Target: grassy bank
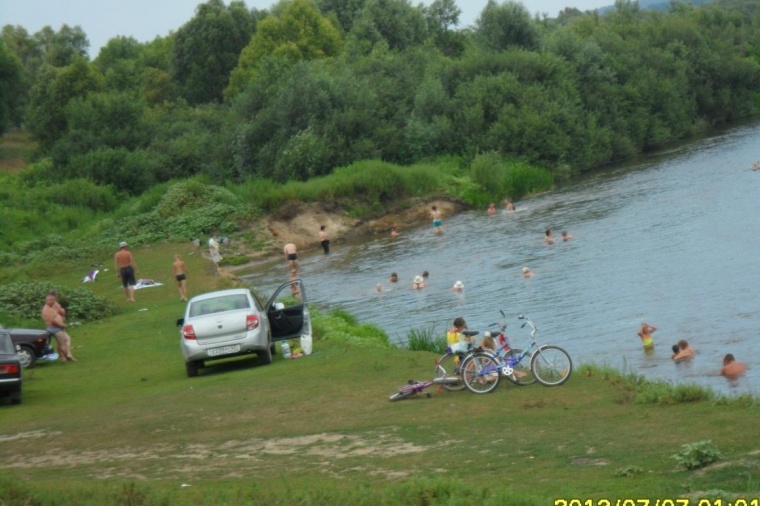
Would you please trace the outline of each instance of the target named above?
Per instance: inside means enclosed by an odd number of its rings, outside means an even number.
[[[409,166],[402,166],[377,160],[366,160],[335,169],[333,173],[304,182],[277,183],[261,178],[217,184],[201,177],[155,185],[141,195],[127,195],[110,186],[98,185],[87,179],[62,180],[48,178],[53,163],[45,158],[26,166],[34,147],[21,131],[0,140],[0,282],[23,281],[46,274],[62,265],[70,267],[108,253],[123,238],[136,246],[206,237],[214,229],[224,236],[234,236],[243,253],[271,248],[271,237],[259,226],[264,216],[270,214],[287,214],[293,203],[321,203],[327,211],[363,220],[381,216],[390,209],[405,209],[420,200],[435,197],[448,197],[474,207],[486,207],[488,202],[499,201],[506,196],[516,199],[550,188],[553,183],[552,175],[542,168],[503,158],[495,153],[480,154],[468,165],[462,159],[448,157]]]
[[[684,396],[671,405],[637,402],[638,380],[607,371],[581,366],[566,385],[556,388],[502,384],[494,394],[483,396],[447,391],[394,404],[387,397],[409,378],[424,379],[432,376],[434,353],[401,350],[349,337],[363,333],[341,317],[322,315],[315,325],[315,354],[298,360],[283,360],[278,354],[271,366],[259,366],[256,359],[229,361],[203,371],[198,378],[187,379],[179,350],[175,321],[184,308],[169,277],[173,252],[183,253],[189,265],[191,294],[225,285],[187,244],[167,244],[135,250],[143,275],[167,284],[137,292],[137,304],[127,304],[111,271],[91,287],[120,306],[120,315],[72,329],[77,363],[49,363],[25,372],[24,404],[0,406],[0,503],[7,505],[102,504],[155,505],[206,504],[494,504],[552,504],[555,498],[591,498],[756,497],[759,489],[760,437],[753,428],[760,410],[753,399],[684,402]],[[719,462],[700,469],[684,469],[674,457],[685,445],[708,439],[721,454]],[[51,276],[50,281],[61,287],[80,283],[80,272],[70,271]]]

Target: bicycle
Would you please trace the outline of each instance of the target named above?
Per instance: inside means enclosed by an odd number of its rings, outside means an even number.
[[[461,366],[467,357],[477,350],[472,347],[472,343],[459,343],[466,346],[462,348],[448,346],[443,356],[436,361],[435,378],[448,378],[452,381],[447,381],[441,383],[446,390],[453,391],[460,391],[466,388],[461,376]],[[479,334],[479,331],[472,331],[466,330],[461,333],[468,339],[472,339],[475,336]]]
[[[462,366],[462,376],[466,388],[473,393],[490,393],[497,387],[502,376],[506,377],[517,384],[528,384],[537,381],[546,386],[558,386],[566,382],[572,371],[572,362],[568,353],[560,347],[553,345],[537,345],[535,337],[538,329],[528,317],[521,315],[517,318],[525,321],[521,327],[530,326],[531,343],[529,348],[523,351],[512,349],[505,332],[506,324],[502,326],[499,336],[501,346],[495,353],[484,351],[474,353],[466,358]],[[526,357],[530,357],[530,366],[528,370],[532,376],[526,375],[526,366],[520,362]]]
[[[396,392],[389,397],[389,401],[396,401],[410,398],[420,393],[432,385],[443,385],[445,388],[447,384],[455,381],[461,384],[461,378],[444,377],[440,378],[435,378],[431,381],[427,381],[409,380],[407,385],[403,386]],[[425,395],[429,398],[433,396],[428,391]]]

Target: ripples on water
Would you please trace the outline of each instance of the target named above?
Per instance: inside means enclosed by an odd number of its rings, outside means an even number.
[[[527,335],[515,317],[524,312],[539,325],[539,342],[558,344],[568,350],[577,364],[591,362],[643,374],[650,378],[703,384],[721,392],[760,392],[760,327],[758,250],[760,245],[760,173],[749,169],[759,157],[760,124],[740,128],[634,163],[609,169],[518,204],[518,212],[500,212],[490,218],[483,210],[444,218],[444,235],[436,236],[430,226],[400,226],[401,235],[395,239],[377,236],[350,242],[334,240],[329,257],[312,250],[299,255],[310,301],[323,308],[342,307],[361,320],[378,324],[397,342],[404,342],[409,328],[434,328],[443,334],[456,316],[463,316],[474,330],[499,320],[499,308],[508,312],[513,344],[524,342]],[[287,279],[286,263],[280,258],[257,266],[245,279],[267,292]],[[732,385],[717,375],[724,354],[730,352],[750,367],[747,375]],[[699,352],[692,364],[672,364],[670,346],[683,337]],[[642,320],[657,326],[655,354],[646,357],[636,333]],[[412,278],[424,270],[430,271],[429,288],[411,290]],[[542,241],[545,228],[553,227],[557,243],[549,248]],[[533,279],[523,279],[519,270],[527,265],[536,273]],[[463,295],[449,290],[457,279],[466,284]],[[564,244],[559,233],[566,228],[575,238]],[[393,270],[401,279],[396,285],[387,280]],[[380,294],[374,290],[378,281],[384,288]]]

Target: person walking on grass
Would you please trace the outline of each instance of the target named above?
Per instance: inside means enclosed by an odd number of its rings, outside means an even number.
[[[119,251],[114,255],[115,269],[117,273],[117,277],[121,279],[125,295],[128,302],[135,302],[134,294],[136,282],[136,273],[140,272],[132,254],[128,249],[128,244],[123,241],[119,245]]]
[[[187,301],[187,289],[186,285],[187,275],[187,270],[185,262],[181,258],[180,254],[175,254],[175,260],[173,264],[173,274],[175,277],[180,295],[180,301]]]
[[[71,339],[66,331],[65,310],[58,302],[56,291],[50,291],[47,296],[43,307],[41,313],[42,318],[46,325],[47,331],[54,336],[57,342],[60,361],[76,361],[71,352]]]

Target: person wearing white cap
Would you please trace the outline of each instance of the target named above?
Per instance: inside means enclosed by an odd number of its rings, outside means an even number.
[[[453,291],[459,292],[463,292],[464,288],[464,286],[463,282],[458,280],[455,283],[451,289]]]
[[[423,288],[427,286],[427,283],[425,283],[423,277],[419,275],[416,275],[413,281],[412,289],[419,289]]]
[[[529,267],[523,267],[522,270],[522,274],[524,278],[529,278],[533,276],[534,274]]]
[[[128,244],[122,240],[119,245],[119,250],[114,256],[115,268],[117,276],[121,278],[126,298],[128,302],[135,302],[134,295],[134,290],[136,283],[136,273],[140,272],[132,254],[128,249]]]

